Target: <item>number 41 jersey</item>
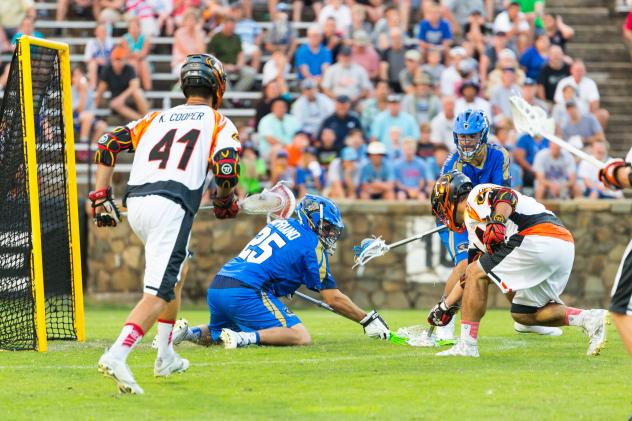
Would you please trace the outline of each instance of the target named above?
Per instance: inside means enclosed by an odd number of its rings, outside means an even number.
[[[284,296],[292,293],[303,284],[309,289],[315,291],[337,288],[335,281],[329,271],[328,257],[314,232],[300,224],[296,219],[291,218],[286,220],[276,220],[266,225],[246,246],[239,255],[225,264],[218,275],[234,278],[251,288],[270,292],[277,296]]]
[[[128,124],[135,154],[128,184],[128,188],[125,198],[152,195],[164,196],[181,204],[188,212],[195,213],[199,206],[207,173],[216,152],[226,148],[240,149],[238,133],[233,123],[211,107],[204,105],[188,105],[184,104],[161,112],[151,112],[141,119]]]

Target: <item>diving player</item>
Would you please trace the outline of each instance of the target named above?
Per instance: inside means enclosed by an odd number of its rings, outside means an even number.
[[[457,151],[449,157],[440,173],[444,174],[452,170],[457,170],[469,177],[474,186],[485,183],[491,183],[503,186],[510,187],[510,176],[509,172],[510,160],[509,153],[501,146],[487,143],[490,128],[487,118],[483,111],[468,109],[457,116],[454,123],[453,136]],[[464,274],[467,263],[468,238],[466,233],[459,233],[446,229],[439,233],[441,240],[450,253],[455,267],[448,279],[444,291],[444,298],[449,293]],[[447,325],[438,327],[436,332],[438,344],[442,345],[454,343],[454,320]],[[524,326],[516,322],[513,327],[519,332],[532,332],[547,335],[561,335],[562,331],[557,328],[534,326]],[[444,306],[443,297],[435,307]]]
[[[481,184],[474,187],[468,177],[457,171],[451,171],[441,176],[434,187],[431,198],[433,213],[455,232],[467,232],[469,240],[468,263],[465,280],[456,286],[444,302],[450,310],[462,298],[461,337],[457,345],[436,355],[479,357],[477,341],[480,321],[485,314],[489,283],[493,282],[506,294],[511,294],[511,313],[514,320],[527,326],[539,324],[550,326],[580,326],[589,337],[588,355],[598,356],[606,341],[607,311],[602,309],[586,310],[566,306],[560,299],[572,269],[575,249],[572,235],[554,214],[532,198],[506,187],[493,184]],[[450,318],[451,313],[436,313],[437,318]]]
[[[208,290],[208,302],[210,313],[210,324],[189,328],[184,324],[180,324],[174,334],[174,344],[184,340],[205,344],[221,340],[226,348],[231,349],[255,344],[270,345],[306,345],[311,343],[310,334],[297,316],[290,311],[277,297],[291,295],[302,285],[321,294],[324,300],[340,314],[361,324],[369,338],[389,339],[389,327],[376,311],[365,313],[338,289],[329,269],[328,256],[334,253],[337,241],[344,228],[340,213],[334,202],[323,197],[307,194],[299,203],[296,209],[297,219],[276,220],[266,225],[238,256],[226,263],[213,279]]]

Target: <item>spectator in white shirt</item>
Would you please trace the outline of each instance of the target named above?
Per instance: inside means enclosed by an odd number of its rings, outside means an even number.
[[[466,50],[461,46],[451,48],[449,56],[450,58],[450,65],[445,69],[441,75],[440,84],[440,92],[441,96],[452,96],[456,94],[456,88],[462,80],[461,75],[458,70],[460,63],[466,56]]]
[[[555,198],[566,199],[572,197],[581,197],[581,190],[576,182],[576,165],[574,160],[570,153],[563,151],[556,143],[550,142],[549,147],[538,152],[535,157],[533,166],[536,178],[535,187],[535,199],[540,200],[548,198],[557,199]]]
[[[455,113],[454,114],[455,104],[455,98],[451,96],[444,96],[442,99],[442,111],[437,116],[433,118],[430,125],[431,127],[431,132],[430,139],[432,143],[446,145],[452,153],[456,151],[456,146],[453,137],[453,132]]]
[[[511,43],[515,43],[518,51],[522,51],[528,42],[528,36],[530,28],[525,16],[520,10],[520,1],[513,0],[508,6],[507,9],[498,14],[494,21],[493,28],[494,32],[502,32],[507,35]]]
[[[315,137],[322,123],[329,115],[333,114],[335,107],[335,103],[325,94],[318,92],[316,82],[312,79],[306,79],[301,82],[302,93],[293,104],[291,112],[299,121],[302,131],[308,132],[313,137]]]

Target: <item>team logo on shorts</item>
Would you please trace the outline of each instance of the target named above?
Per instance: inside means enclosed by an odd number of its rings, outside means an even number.
[[[233,169],[231,165],[232,164],[225,163],[227,164],[223,164],[220,168],[221,173],[225,175],[229,175],[233,173]]]

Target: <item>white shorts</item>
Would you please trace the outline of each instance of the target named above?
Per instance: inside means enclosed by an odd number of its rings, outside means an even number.
[[[537,235],[526,235],[514,234],[506,244],[498,248],[493,255],[485,254],[479,260],[479,265],[492,281],[505,293],[516,291],[512,302],[518,308],[522,306],[528,307],[525,312],[532,312],[550,302],[562,303],[560,296],[564,290],[572,269],[574,258],[574,243],[557,238]]]
[[[187,213],[180,204],[161,196],[155,195],[127,198],[128,218],[130,226],[145,245],[145,259],[144,292],[150,294],[155,295],[169,302],[175,297],[174,288],[180,277],[181,270],[187,254],[187,246],[189,241],[193,219],[193,215]]]

